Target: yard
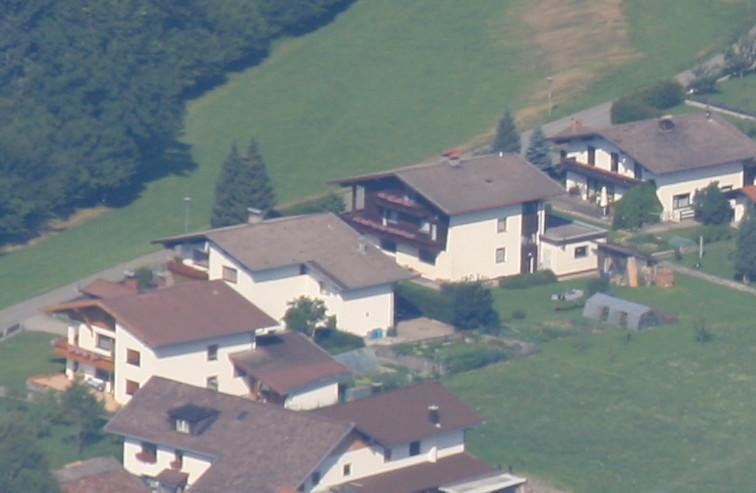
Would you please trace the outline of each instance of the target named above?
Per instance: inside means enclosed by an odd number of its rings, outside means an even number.
[[[374,0],[357,2],[329,25],[305,36],[281,42],[263,64],[231,75],[228,82],[189,104],[185,132],[197,169],[183,176],[171,176],[149,183],[133,203],[101,214],[27,247],[0,256],[0,308],[153,249],[150,239],[184,231],[185,197],[190,197],[190,228],[197,229],[207,225],[216,174],[232,140],[237,139],[242,147],[253,134],[259,140],[282,202],[323,191],[329,178],[409,163],[485,134],[505,108],[536,108],[530,119],[545,112],[546,76],[555,73],[556,115],[604,101],[649,82],[672,75],[718,47],[754,21],[750,0],[665,2],[650,0],[603,0],[599,2],[552,0],[502,2],[495,0],[459,2]],[[565,18],[564,11],[573,11],[586,13]]]
[[[742,111],[756,116],[756,77],[752,76],[747,76],[740,78],[732,78],[717,84],[717,93],[706,95],[704,98],[714,104],[721,104],[726,107]]]
[[[752,466],[756,453],[751,438],[756,432],[754,376],[756,372],[753,296],[680,275],[675,289],[645,288],[613,288],[613,293],[678,316],[678,323],[632,334],[629,340],[621,330],[607,328],[595,335],[584,333],[543,343],[539,354],[452,377],[445,382],[482,413],[486,424],[470,435],[470,449],[488,461],[541,477],[572,491],[590,493],[748,491],[756,479],[756,471]],[[703,323],[713,335],[708,343],[696,342],[695,329]],[[522,307],[539,314],[530,306],[546,292],[522,293],[521,301],[531,301]],[[507,310],[521,302],[510,296]]]

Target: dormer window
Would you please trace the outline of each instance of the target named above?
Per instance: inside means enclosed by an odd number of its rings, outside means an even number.
[[[210,426],[219,413],[216,409],[203,407],[192,404],[188,404],[174,409],[168,412],[172,425],[173,429],[177,432],[185,434],[198,435]]]

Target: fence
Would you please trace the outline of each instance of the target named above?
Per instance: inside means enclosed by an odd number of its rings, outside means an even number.
[[[3,342],[11,337],[20,333],[24,331],[24,327],[21,323],[17,323],[13,325],[4,329],[0,330],[0,342]]]

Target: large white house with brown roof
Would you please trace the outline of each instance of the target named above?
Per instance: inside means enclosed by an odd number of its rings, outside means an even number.
[[[385,331],[394,325],[394,306],[393,287],[396,282],[414,277],[411,273],[399,266],[375,247],[367,243],[335,214],[325,213],[267,220],[157,240],[161,244],[173,249],[181,265],[195,269],[212,280],[221,279],[234,289],[278,320],[282,320],[290,302],[301,296],[323,300],[330,316],[335,316],[337,328],[365,337],[373,330]]]
[[[541,236],[545,230],[544,200],[564,193],[562,187],[517,154],[505,154],[465,157],[449,152],[443,159],[408,167],[338,180],[339,185],[351,188],[348,210],[343,216],[347,222],[403,265],[431,279],[450,281],[474,278],[493,278],[536,271],[539,267]]]
[[[727,121],[709,113],[692,113],[622,124],[600,129],[588,129],[577,123],[550,139],[559,145],[563,164],[566,170],[566,184],[568,191],[590,201],[599,204],[605,194],[608,205],[619,199],[630,187],[643,182],[654,182],[663,210],[662,220],[677,221],[693,216],[693,203],[696,192],[715,181],[724,192],[756,184],[756,143]]]
[[[270,402],[294,409],[308,409],[338,402],[338,383],[349,371],[303,335],[273,331],[279,326],[276,321],[221,281],[198,281],[142,293],[119,293],[112,289],[97,292],[114,294],[110,297],[95,297],[48,307],[47,312],[65,315],[69,320],[68,336],[55,342],[55,352],[66,358],[66,375],[70,378],[82,377],[112,394],[116,402],[123,404],[154,375],[227,393]]]
[[[311,412],[292,412],[272,405],[217,393],[160,378],[154,378],[106,425],[106,430],[124,437],[123,462],[126,470],[157,485],[183,484],[187,493],[280,493],[286,491],[348,493],[457,493],[473,491],[480,493],[517,493],[526,479],[497,471],[465,451],[464,436],[466,430],[481,423],[478,414],[437,383],[426,383]]]

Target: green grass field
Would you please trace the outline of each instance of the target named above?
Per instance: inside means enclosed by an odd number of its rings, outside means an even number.
[[[633,334],[629,342],[619,330],[607,330],[600,334],[565,337],[542,345],[542,353],[447,379],[448,385],[482,413],[486,423],[469,437],[470,450],[493,463],[513,466],[516,471],[535,475],[574,492],[589,493],[750,491],[756,477],[752,464],[756,457],[756,449],[751,438],[756,431],[754,376],[756,372],[753,296],[719,287],[679,275],[677,288],[667,290],[655,288],[614,289],[615,294],[654,306],[679,317],[679,323]],[[704,344],[695,341],[694,328],[703,319],[714,335],[712,341]]]
[[[354,4],[331,24],[305,36],[280,42],[268,59],[258,66],[230,75],[228,82],[189,104],[184,134],[199,168],[184,176],[172,176],[150,183],[135,202],[124,208],[113,210],[31,246],[0,257],[0,308],[151,250],[150,239],[183,231],[184,196],[192,196],[191,228],[196,229],[207,225],[216,173],[233,139],[243,146],[251,135],[259,140],[281,201],[324,191],[330,178],[410,163],[433,154],[446,147],[464,143],[491,128],[506,106],[516,111],[530,102],[551,70],[532,40],[533,34],[518,17],[518,12],[532,5],[526,1],[473,0],[462,2],[451,0],[363,0]],[[631,47],[641,55],[626,64],[606,69],[589,67],[600,75],[598,82],[579,86],[578,93],[558,106],[557,114],[594,104],[681,70],[724,43],[731,36],[753,22],[752,0],[732,0],[724,3],[698,0],[660,2],[653,0],[625,0]]]
[[[52,336],[48,334],[32,332],[24,332],[0,343],[0,364],[3,368],[0,372],[0,385],[6,386],[16,392],[24,392],[27,378],[33,375],[42,374],[49,374],[63,371],[65,361],[55,356],[50,343]]]
[[[743,110],[756,115],[756,77],[751,76],[740,78],[735,78],[724,81],[717,84],[718,93],[707,95],[706,97],[712,104],[723,103],[730,107]]]

